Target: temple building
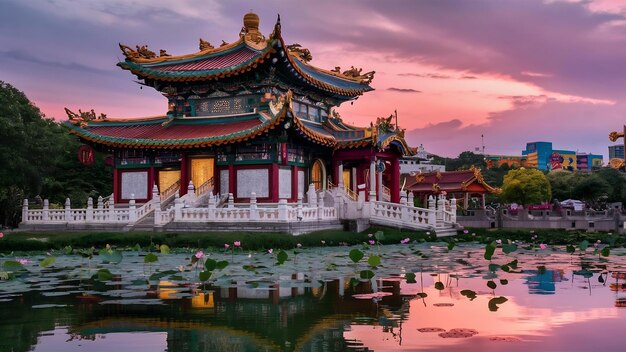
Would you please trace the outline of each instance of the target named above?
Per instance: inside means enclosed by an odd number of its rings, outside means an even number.
[[[73,207],[68,197],[63,209],[51,209],[46,199],[42,209],[30,209],[28,199],[24,200],[20,227],[24,229],[154,231],[225,231],[286,232],[294,235],[324,229],[351,229],[362,231],[372,224],[435,232],[439,236],[454,235],[459,227],[456,221],[456,200],[439,195],[429,198],[422,208],[414,207],[413,196],[400,190],[400,159],[416,153],[404,141],[404,132],[390,117],[379,117],[367,127],[348,125],[334,109],[370,91],[374,71],[364,72],[359,68],[325,70],[311,66],[311,52],[298,44],[287,45],[282,38],[280,16],[267,38],[259,30],[259,18],[254,12],[244,15],[243,26],[236,41],[215,46],[200,38],[197,53],[173,56],[162,50],[157,54],[144,46],[119,45],[126,59],[117,65],[134,75],[141,85],[158,90],[168,100],[162,116],[130,119],[115,119],[90,111],[67,112],[69,119],[62,124],[83,142],[78,157],[86,166],[94,162],[94,149],[109,156],[113,166],[113,195],[87,200],[87,207]]]
[[[359,68],[325,70],[311,65],[312,53],[298,44],[287,45],[281,34],[280,16],[268,37],[259,32],[259,18],[254,12],[244,15],[243,26],[236,41],[215,46],[200,38],[198,53],[174,56],[161,49],[159,55],[144,46],[131,47],[119,44],[126,59],[116,65],[135,76],[142,85],[156,89],[168,100],[163,116],[131,119],[116,119],[88,112],[66,110],[70,119],[63,124],[89,147],[114,156],[114,203],[126,203],[133,199],[140,203],[151,200],[153,187],[157,186],[160,194],[176,192],[183,197],[191,183],[197,192],[210,191],[214,194],[232,194],[235,202],[248,202],[254,191],[259,202],[278,202],[281,198],[293,203],[313,185],[317,191],[341,185],[349,192],[365,188],[366,198],[374,196],[382,201],[385,193],[391,202],[399,202],[400,158],[414,154],[403,138],[404,132],[391,122],[391,118],[382,118],[366,127],[357,127],[346,124],[334,109],[373,89],[370,85],[375,71],[364,72]]]

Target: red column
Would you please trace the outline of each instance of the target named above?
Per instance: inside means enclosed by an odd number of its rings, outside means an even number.
[[[279,200],[279,166],[277,163],[273,163],[272,165],[271,163],[270,173],[269,188],[270,192],[269,197],[270,195],[271,202],[278,202]]]
[[[298,188],[298,175],[299,167],[297,166],[293,166],[292,169],[292,175],[291,180],[292,184],[291,185],[292,195],[291,200],[292,202],[296,202],[298,197],[298,192],[302,192]]]
[[[120,177],[118,168],[114,168],[113,173],[113,191],[114,203],[117,204],[120,200],[120,194],[121,194],[119,178]]]
[[[233,165],[229,163],[228,168],[228,175],[229,179],[228,184],[228,193],[232,193],[234,197],[236,193],[236,187],[235,182],[236,184],[235,175],[235,170]]]
[[[148,177],[148,195],[147,199],[150,200],[152,199],[152,191],[153,187],[156,183],[155,170],[154,166],[152,166],[149,168]],[[161,191],[160,189],[159,192]]]
[[[179,195],[182,196],[187,193],[188,177],[188,172],[187,157],[184,153],[181,158],[180,167],[180,186]]]
[[[399,157],[395,156],[391,161],[391,183],[390,187],[391,195],[391,202],[395,203],[399,203],[400,199],[399,193],[400,191],[400,168]]]

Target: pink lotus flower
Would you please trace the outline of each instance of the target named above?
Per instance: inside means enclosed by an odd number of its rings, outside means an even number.
[[[597,240],[596,243],[600,244],[601,242],[601,240]]]
[[[370,240],[368,241],[370,245],[374,245],[375,243],[375,241],[374,240]]]
[[[31,262],[30,260],[22,258],[17,258],[16,261],[17,262],[22,265],[30,264]]]
[[[272,254],[273,253],[273,249],[270,248],[268,251],[269,254]]]
[[[204,257],[204,253],[201,251],[197,251],[195,255],[196,258],[199,259],[203,258]]]
[[[235,241],[234,244],[235,247],[240,247],[241,246],[241,242],[239,241]]]
[[[496,243],[499,245],[502,244],[502,240],[498,239],[497,241],[496,239]]]
[[[401,244],[405,244],[410,242],[410,238],[406,238],[400,241]]]
[[[1,231],[0,233],[0,238],[3,238],[4,236],[4,235]]]
[[[227,249],[231,246],[229,244],[224,244],[225,249]]]
[[[542,242],[539,246],[541,250],[543,250],[547,248],[547,245],[543,243]]]
[[[463,232],[464,234],[468,234],[470,232],[468,230],[464,230]]]

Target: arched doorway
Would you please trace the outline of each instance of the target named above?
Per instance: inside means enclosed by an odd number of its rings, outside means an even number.
[[[326,188],[326,170],[324,164],[321,159],[317,159],[311,166],[311,182],[318,191]]]

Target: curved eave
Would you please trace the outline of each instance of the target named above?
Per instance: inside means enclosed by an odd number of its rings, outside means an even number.
[[[123,69],[128,70],[135,75],[144,79],[151,79],[170,82],[188,82],[212,80],[216,80],[249,72],[265,62],[276,49],[268,45],[268,47],[261,51],[254,57],[237,65],[218,69],[192,71],[192,70],[182,71],[165,71],[155,70],[132,61],[128,60],[116,64]],[[205,59],[206,57],[200,56],[195,59]],[[173,65],[176,62],[166,62]],[[253,48],[248,49],[258,51]]]
[[[274,128],[282,121],[286,114],[286,109],[282,109],[279,114],[269,118],[261,124],[248,129],[226,135],[196,138],[174,139],[161,139],[157,140],[153,139],[123,138],[100,135],[79,127],[68,121],[63,122],[63,126],[69,129],[70,133],[76,135],[85,140],[93,143],[116,148],[143,148],[166,149],[178,149],[197,148],[215,146],[236,143],[252,139]]]
[[[396,134],[395,134],[386,138],[379,143],[379,147],[382,151],[392,144],[398,146],[404,156],[411,156],[416,154],[408,145],[404,139]]]
[[[281,50],[284,50],[286,58],[290,66],[296,73],[296,78],[300,79],[309,84],[314,86],[319,89],[345,97],[353,98],[363,94],[365,92],[373,90],[373,88],[366,84],[361,84],[363,88],[357,89],[349,89],[340,87],[318,80],[302,70],[295,62],[296,58],[289,52],[283,40],[282,36],[278,36]],[[324,74],[328,74],[322,70],[313,66],[303,63],[301,64],[306,65],[312,69]],[[335,75],[328,75],[338,79],[342,79],[348,82],[357,83],[354,81],[339,77]]]
[[[324,135],[310,129],[291,111],[293,118],[294,124],[297,128],[297,129],[303,137],[315,143],[320,144],[326,146],[333,147],[337,144],[337,140],[333,137]]]

